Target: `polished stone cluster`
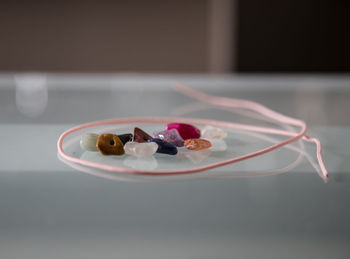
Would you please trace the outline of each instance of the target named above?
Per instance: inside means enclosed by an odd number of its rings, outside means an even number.
[[[137,127],[134,128],[134,134],[129,133],[118,135],[110,133],[99,134],[89,133],[83,135],[80,142],[81,148],[87,151],[98,151],[103,155],[115,155],[119,156],[125,153],[138,158],[144,158],[149,157],[157,153],[172,155],[178,154],[178,148],[184,147],[191,151],[189,152],[208,149],[212,147],[211,141],[207,140],[208,139],[212,139],[212,141],[220,141],[227,136],[227,133],[221,129],[210,126],[207,126],[202,129],[202,132],[194,126],[182,123],[171,123],[167,125],[166,130],[159,131],[153,133],[153,137],[141,129]],[[205,152],[207,157],[211,152]],[[207,139],[200,139],[201,135]],[[191,154],[187,154],[186,157],[190,155]]]

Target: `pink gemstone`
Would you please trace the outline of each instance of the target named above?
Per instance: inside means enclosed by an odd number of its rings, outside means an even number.
[[[180,135],[184,140],[192,138],[200,138],[200,130],[193,126],[188,124],[180,123],[171,123],[167,125],[167,130],[174,129],[178,130],[178,131]]]

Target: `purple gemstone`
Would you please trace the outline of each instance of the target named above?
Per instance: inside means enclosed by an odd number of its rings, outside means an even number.
[[[158,132],[154,132],[153,135],[156,138],[162,139],[163,140],[178,147],[180,147],[184,146],[184,139],[180,136],[179,132],[175,129],[169,129],[171,130],[166,130]]]

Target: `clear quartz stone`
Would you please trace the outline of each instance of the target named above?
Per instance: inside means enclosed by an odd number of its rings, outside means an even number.
[[[81,148],[88,151],[92,151],[97,152],[98,150],[96,143],[97,143],[97,138],[98,140],[99,135],[94,133],[86,133],[81,137],[80,144]]]
[[[124,146],[125,153],[136,157],[147,157],[152,155],[157,151],[158,147],[157,143],[151,142],[145,142],[141,143],[135,142],[127,142]]]
[[[220,128],[215,127],[208,125],[209,126],[205,126],[201,131],[201,134],[203,138],[214,139],[222,139],[227,137],[227,132]]]

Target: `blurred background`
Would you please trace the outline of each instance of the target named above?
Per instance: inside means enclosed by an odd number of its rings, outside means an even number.
[[[308,259],[350,258],[350,159],[350,100],[350,0],[107,0],[11,0],[0,0],[0,138],[2,146],[0,153],[0,259],[22,258],[47,259],[77,258],[92,259],[98,258],[189,259],[231,258]],[[171,89],[176,81],[210,94],[255,101],[283,114],[303,120],[308,124],[308,136],[320,138],[323,146],[323,155],[330,176],[327,185],[318,175],[310,158],[316,158],[315,146],[301,143],[293,147],[296,152],[281,148],[262,156],[208,171],[208,178],[203,174],[190,175],[186,178],[129,178],[119,174],[110,175],[87,168],[76,170],[77,164],[66,164],[58,159],[56,142],[63,131],[83,123],[112,118],[180,116],[270,126],[270,122],[257,114],[235,108],[215,107],[178,94]],[[213,152],[207,159],[226,159],[261,148],[266,142],[249,135],[241,139],[232,134],[226,141],[230,151]],[[157,155],[143,164],[126,156],[117,161],[130,168],[171,166],[170,161]],[[65,143],[74,143],[71,155],[93,161],[101,161],[99,155],[83,153],[78,144],[80,131]],[[192,156],[193,167],[203,165],[208,162],[197,153]],[[260,173],[272,175],[264,177],[251,177]]]
[[[343,0],[304,1],[300,0],[269,0],[265,1],[253,0],[147,0],[116,1],[100,0],[72,0],[68,1],[1,1],[0,10],[0,71],[95,72],[170,72],[191,73],[271,72],[350,72],[350,30],[349,1]]]

